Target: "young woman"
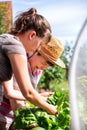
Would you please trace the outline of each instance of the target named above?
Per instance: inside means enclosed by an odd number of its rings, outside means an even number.
[[[51,31],[50,26],[48,22],[43,16],[38,14],[36,10],[37,9],[31,8],[30,10],[23,12],[19,15],[15,21],[14,26],[10,34],[6,34],[0,35],[0,85],[1,83],[4,87],[7,86],[12,86],[13,84],[12,74],[14,73],[16,79],[18,83],[20,89],[24,97],[32,103],[42,108],[51,114],[56,114],[57,112],[56,107],[47,103],[47,102],[43,100],[43,99],[40,95],[32,86],[28,72],[27,63],[26,52],[30,52],[31,51],[35,52],[39,46],[43,43],[47,43],[50,39],[51,35]]]
[[[3,99],[0,105],[0,129],[3,130],[8,130],[14,118],[13,114],[13,110],[15,110],[15,108],[23,107],[23,106],[27,105],[25,101],[26,100],[20,92],[19,87],[14,76],[13,77],[13,86],[7,86],[9,87],[4,86],[3,89],[4,87],[3,93],[4,91]],[[39,66],[37,70],[37,67],[40,61],[40,56],[38,54],[34,54],[31,58],[27,60],[28,64],[28,69],[32,85],[34,88],[35,90],[36,88],[36,87],[42,73],[42,70],[39,70]],[[27,56],[28,59],[30,56],[31,55],[27,54],[28,58]],[[17,100],[18,99],[20,100]]]
[[[30,57],[31,56],[27,54],[28,60],[28,69],[32,84],[35,89],[36,87],[38,82],[41,76],[42,72],[42,70],[47,69],[48,67],[53,65],[54,64],[58,65],[62,67],[64,67],[64,65],[61,60],[61,63],[59,57],[62,51],[63,51],[63,47],[61,43],[58,41],[55,40],[57,39],[51,38],[52,41],[51,46],[49,43],[44,46],[41,47],[38,51],[39,52],[37,52]],[[10,103],[7,102],[7,100],[4,96],[3,101],[1,104],[0,109],[1,114],[0,115],[0,122],[2,130],[4,130],[4,127],[7,127],[5,126],[9,127],[12,122],[13,118],[13,113],[11,113],[13,109],[14,111],[15,109],[16,108],[21,107],[26,105],[25,101],[23,101],[17,100],[20,95],[19,93],[19,96],[17,96],[18,85],[14,77],[14,87],[8,86],[7,88],[5,85],[4,90],[5,96],[9,98],[10,100]],[[42,93],[43,99],[44,100],[46,100],[49,95],[53,93],[50,92],[45,92],[47,93]],[[10,105],[10,104],[11,102],[12,107],[12,109]],[[9,107],[6,106],[8,105]],[[22,99],[24,100],[24,98]],[[4,126],[3,125],[4,123]]]

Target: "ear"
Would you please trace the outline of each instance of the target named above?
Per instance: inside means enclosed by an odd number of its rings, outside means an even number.
[[[30,31],[29,36],[30,41],[31,40],[35,38],[36,36],[36,32],[34,31]]]

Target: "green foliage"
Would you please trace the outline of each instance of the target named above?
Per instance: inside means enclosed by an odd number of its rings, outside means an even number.
[[[16,109],[15,113],[14,111],[15,121],[15,125],[18,129],[27,127],[33,124],[37,124],[37,119],[36,121],[35,115],[34,115],[29,107],[25,108],[27,107],[23,107],[23,109]]]
[[[70,126],[70,116],[69,111],[70,113],[69,104],[68,92],[60,91],[56,91],[58,92],[53,92],[55,93],[48,98],[48,103],[55,105],[57,107],[58,115],[54,116],[56,115],[50,115],[47,113],[42,109],[37,107],[33,107],[29,108],[30,107],[25,107],[21,109],[16,109],[14,113],[15,119],[15,123],[16,127],[21,129],[22,128],[28,127],[33,124],[35,124],[35,123],[39,125],[39,127],[41,127],[45,129],[46,130],[69,130]]]
[[[69,130],[70,128],[70,115],[69,111],[70,113],[69,102],[69,96],[67,91],[60,91],[56,92],[48,98],[48,101],[50,104],[57,105],[58,115],[57,119],[58,125],[58,129],[61,128],[63,130]]]
[[[66,70],[57,66],[52,66],[54,67],[50,67],[49,69],[43,71],[43,72],[42,76],[38,85],[38,88],[42,87],[45,88],[49,88],[50,86],[50,82],[52,81],[59,80],[57,81],[61,82],[66,79]]]

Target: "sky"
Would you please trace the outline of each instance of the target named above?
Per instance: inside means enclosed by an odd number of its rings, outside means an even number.
[[[62,40],[64,44],[66,41],[74,43],[76,40],[79,32],[84,22],[87,17],[87,0],[12,0],[13,12],[13,21],[15,20],[15,16],[20,13],[20,12],[25,11],[33,7],[35,7],[36,8],[38,13],[44,16],[49,22],[51,26],[52,30],[52,35]]]

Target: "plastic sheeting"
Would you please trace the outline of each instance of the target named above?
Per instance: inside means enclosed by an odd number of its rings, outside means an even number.
[[[72,58],[70,67],[69,72],[69,85],[70,99],[71,115],[71,130],[87,130],[87,18],[77,38],[75,46],[74,51]]]

